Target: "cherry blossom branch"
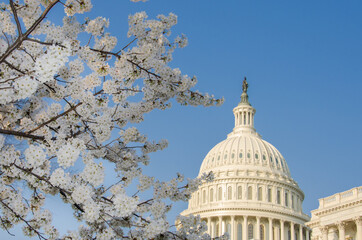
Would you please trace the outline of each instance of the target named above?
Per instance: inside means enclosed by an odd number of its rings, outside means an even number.
[[[60,0],[54,0],[54,1],[50,3],[46,9],[45,9],[41,15],[26,32],[17,38],[17,39],[6,51],[0,58],[0,63],[4,62],[4,61],[13,51],[19,47],[22,43],[36,28],[45,18],[49,12],[59,1]]]
[[[10,3],[11,9],[14,15],[14,19],[16,23],[19,37],[23,36],[22,35],[22,32],[21,25],[19,21],[18,15],[17,14],[17,10],[15,8],[13,0],[10,0]]]
[[[37,234],[40,239],[42,239],[46,240],[48,238],[46,238],[37,230],[30,225],[29,222],[22,217],[18,214],[7,204],[2,200],[0,200],[0,203],[12,212],[15,216],[21,220],[33,231]]]
[[[0,129],[0,132],[1,134],[10,135],[21,137],[28,138],[36,140],[43,140],[46,138],[43,136],[33,135],[31,134],[17,131],[2,129]]]
[[[1,223],[3,227],[7,232],[9,235],[14,236],[15,236],[15,235],[11,233],[4,223],[4,221],[0,216]]]
[[[27,132],[29,134],[41,128],[54,121],[70,112],[74,110],[78,107],[83,104],[83,102],[79,102],[79,103],[70,108],[62,113],[56,116],[41,124],[35,128]],[[101,90],[94,94],[94,96],[96,96],[102,93],[104,91],[102,90]]]

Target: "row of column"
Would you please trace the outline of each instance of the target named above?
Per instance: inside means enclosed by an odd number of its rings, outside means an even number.
[[[264,239],[261,239],[260,233],[261,231],[261,217],[257,216],[250,216],[250,218],[256,218],[256,228],[254,240],[258,240],[289,240],[285,238],[285,220],[280,220],[271,218],[267,218],[268,220],[268,234],[269,238],[267,239],[264,231]],[[230,237],[231,240],[237,240],[237,229],[236,225],[237,221],[234,219],[237,217],[243,217],[242,228],[242,240],[248,240],[248,216],[237,216],[233,215],[231,216],[224,216],[225,218],[230,218],[231,222],[231,226]],[[212,221],[211,217],[207,218],[208,231],[209,235],[214,238],[219,236],[215,236],[217,222],[218,222],[218,231],[219,235],[223,235],[226,231],[226,226],[225,221],[223,221],[223,216],[221,216],[219,216],[217,221]],[[295,225],[299,225],[299,240],[310,240],[310,229],[301,224],[297,224],[293,222],[288,221],[290,224],[291,240],[297,240],[295,237]],[[278,239],[278,236],[274,236],[273,227],[273,222],[275,221],[279,222],[280,226],[280,235]],[[305,237],[304,239],[303,229],[305,229]],[[327,240],[326,238],[322,240]],[[357,240],[362,240],[361,238]],[[210,225],[213,224],[213,226]]]
[[[362,240],[362,217],[358,217],[351,220],[349,220],[355,222],[356,226],[356,240]],[[337,222],[336,225],[338,229],[339,236],[339,240],[345,240],[345,227],[347,222],[350,222],[348,221],[339,221],[341,222]],[[322,235],[322,240],[328,240],[328,236],[329,228],[334,227],[332,226],[322,226],[320,228]]]
[[[219,201],[232,200],[232,201],[239,200],[256,200],[265,202],[269,202],[290,208],[296,211],[301,212],[301,201],[299,196],[297,193],[285,188],[280,188],[276,186],[264,185],[262,184],[234,183],[232,184],[226,184],[214,186],[205,187],[201,188],[198,192],[194,194],[191,207],[193,208],[197,208],[201,205],[205,205],[211,203]],[[219,195],[220,187],[222,187],[221,195],[222,199],[219,199]],[[231,192],[231,199],[228,198],[230,193],[228,187],[232,187]],[[212,201],[210,197],[211,189],[213,189],[212,194],[213,194]],[[287,194],[288,206],[287,206],[285,196],[286,192]],[[249,198],[250,186],[251,188],[251,199]],[[261,192],[261,196],[259,196],[259,188],[262,188]],[[241,198],[239,198],[239,191],[241,191]]]
[[[248,111],[244,111],[240,112],[236,112],[235,115],[235,127],[238,126],[242,125],[247,126],[254,126],[253,113]]]

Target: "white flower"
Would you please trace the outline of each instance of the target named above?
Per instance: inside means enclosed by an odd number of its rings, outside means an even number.
[[[62,146],[57,153],[58,163],[61,166],[66,168],[74,165],[75,161],[78,159],[80,152],[80,150],[76,148],[72,145],[71,144],[67,144],[63,146]]]
[[[46,159],[46,155],[43,149],[40,147],[34,145],[30,145],[25,151],[25,156],[27,160],[30,165],[36,167],[42,165]]]
[[[71,196],[73,200],[73,201],[79,204],[81,203],[85,203],[87,200],[91,200],[93,193],[91,187],[83,185],[77,185],[74,189],[73,194],[72,192]]]
[[[126,194],[122,193],[118,194],[117,194],[114,199],[114,203],[115,211],[116,209],[115,215],[119,217],[126,217],[133,213],[136,210],[138,201],[136,198],[127,196]]]
[[[26,76],[19,78],[15,83],[15,91],[16,89],[18,96],[19,94],[18,99],[23,99],[31,96],[36,90],[38,86],[38,82],[32,78],[28,76]]]
[[[104,179],[104,169],[102,165],[102,163],[97,164],[93,162],[87,162],[86,165],[82,174],[83,179],[84,179],[95,186],[98,186],[103,183]]]

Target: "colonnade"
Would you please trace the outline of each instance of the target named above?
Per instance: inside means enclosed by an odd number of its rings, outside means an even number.
[[[345,240],[346,238],[345,233],[345,229],[347,222],[354,222],[356,226],[356,240],[362,240],[362,217],[356,217],[356,218],[344,221],[340,221],[333,225],[323,226],[320,227],[320,229],[322,236],[322,240],[329,240],[328,237],[328,233],[330,228],[337,228],[338,230],[338,239],[341,240]]]
[[[240,126],[249,126],[253,127],[254,125],[254,112],[251,107],[250,109],[246,109],[248,110],[234,112],[235,116],[235,127]]]
[[[290,221],[257,216],[249,216],[230,215],[226,216],[222,216],[203,218],[203,221],[207,222],[208,232],[212,238],[222,235],[226,232],[228,232],[231,240],[248,240],[252,239],[257,240],[310,240],[310,229],[304,225]]]

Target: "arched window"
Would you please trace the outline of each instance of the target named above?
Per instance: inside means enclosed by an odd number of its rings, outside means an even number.
[[[238,199],[242,199],[242,186],[238,186],[237,191],[238,191],[237,195],[238,193]]]
[[[230,237],[231,235],[231,225],[232,224],[228,223],[227,222],[226,231],[229,235]]]
[[[277,190],[277,204],[280,204],[281,202],[280,190]]]
[[[232,198],[232,188],[230,185],[228,188],[228,200],[231,200]]]
[[[288,199],[289,201],[288,197],[289,198],[287,191],[285,194],[285,206],[288,207],[289,203]]]
[[[237,240],[242,240],[242,224],[239,223],[237,226]]]
[[[291,240],[291,232],[292,231],[288,230],[288,240]]]
[[[263,196],[262,187],[259,187],[258,190],[258,200],[261,201],[263,200]]]
[[[211,188],[210,191],[210,202],[213,202],[213,188]]]
[[[203,199],[203,203],[206,203],[206,190],[203,190],[203,197],[202,195]]]
[[[254,239],[254,229],[252,224],[249,224],[248,227],[248,238],[249,240]]]
[[[264,225],[260,225],[260,240],[265,240],[265,229]]]
[[[197,204],[198,206],[200,202],[199,201],[200,197],[200,193],[198,191],[197,196]]]
[[[222,199],[222,187],[219,187],[218,192],[218,200],[221,201]]]
[[[252,200],[253,193],[252,188],[252,186],[249,186],[248,189],[248,200]]]
[[[296,208],[295,207],[295,202],[294,195],[292,195],[292,209]]]
[[[270,188],[268,188],[268,202],[272,202],[272,189]]]

